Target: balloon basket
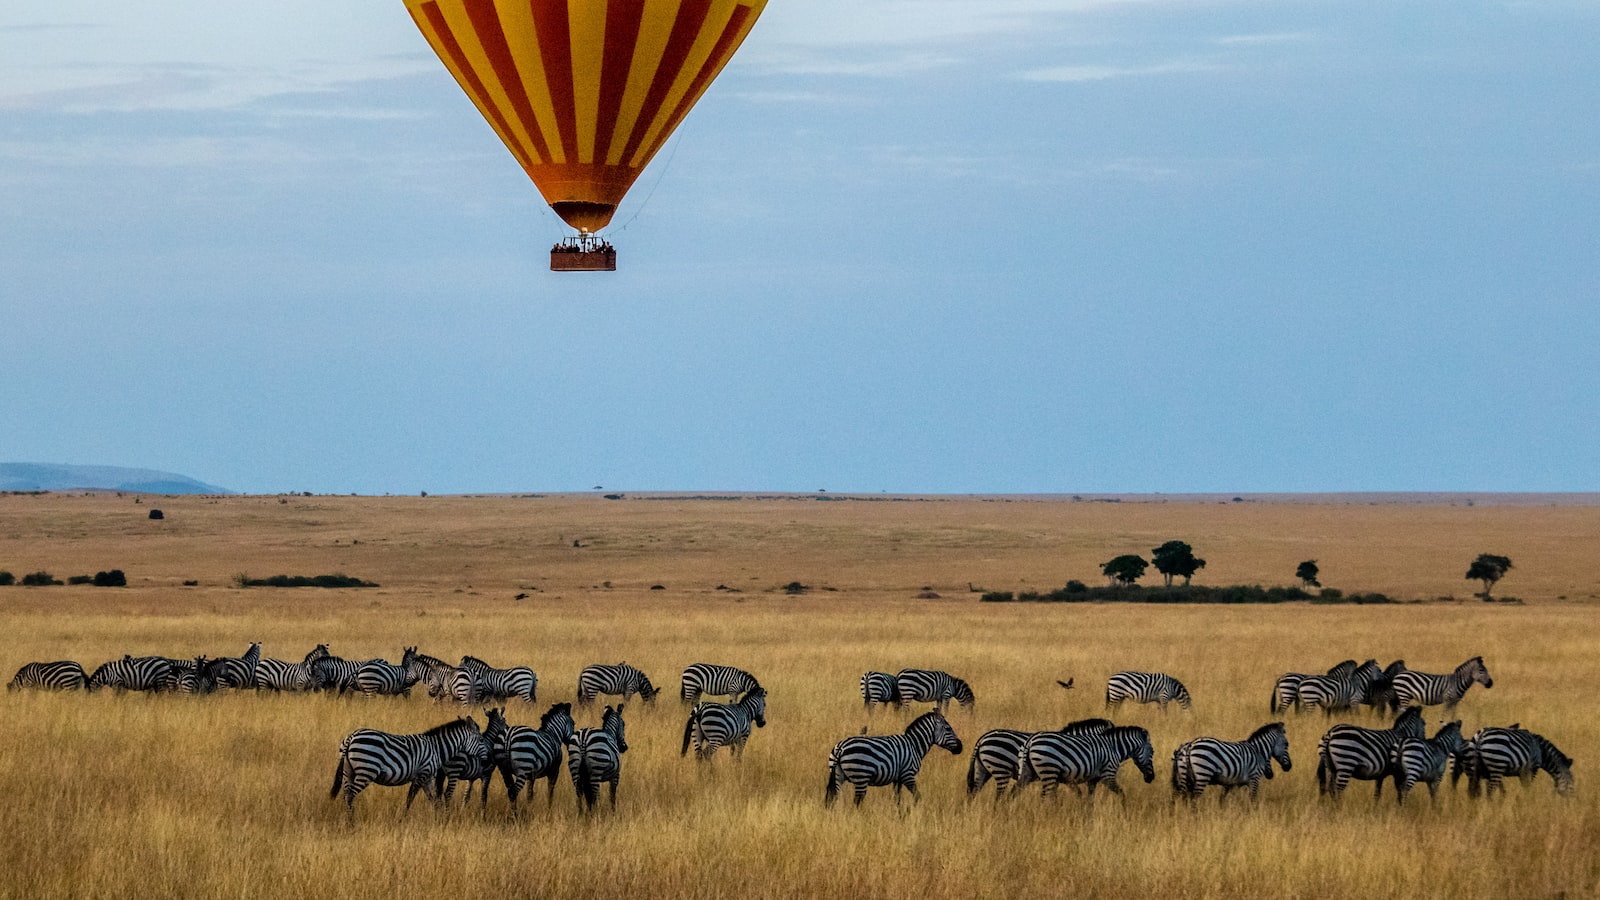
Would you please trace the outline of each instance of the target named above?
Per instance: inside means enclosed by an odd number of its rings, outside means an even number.
[[[551,248],[550,269],[554,272],[575,272],[616,271],[616,252],[613,246],[598,236],[587,233],[565,238]]]

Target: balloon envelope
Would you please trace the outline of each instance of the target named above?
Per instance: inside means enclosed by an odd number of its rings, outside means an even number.
[[[409,12],[426,39],[559,216],[581,232],[591,233],[606,227],[628,189],[738,48],[766,5],[766,0],[405,0]]]

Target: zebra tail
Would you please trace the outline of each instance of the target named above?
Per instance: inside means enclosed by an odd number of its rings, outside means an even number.
[[[339,794],[343,783],[344,775],[344,768],[346,759],[344,751],[341,750],[330,795],[330,799],[336,798]]]
[[[590,810],[598,802],[599,794],[599,785],[597,780],[592,777],[590,762],[586,753],[580,753],[578,775],[578,792]]]
[[[825,791],[825,806],[829,807],[833,806],[838,797],[840,783],[842,774],[836,760],[830,758],[829,765],[829,775]]]
[[[978,774],[981,763],[979,756],[978,748],[974,747],[967,776],[967,792],[970,798],[979,789],[978,784]]]
[[[694,708],[691,712],[686,722],[680,756],[685,756],[689,748],[697,717],[698,708]]]
[[[1318,759],[1318,764],[1316,775],[1319,790],[1319,794],[1327,794],[1330,785],[1331,769],[1326,740],[1319,744]]]

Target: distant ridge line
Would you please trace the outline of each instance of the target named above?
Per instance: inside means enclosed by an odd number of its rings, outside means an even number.
[[[11,462],[0,464],[0,491],[42,491],[63,492],[79,490],[96,490],[165,495],[214,494],[230,494],[235,492],[176,473],[130,467]]]

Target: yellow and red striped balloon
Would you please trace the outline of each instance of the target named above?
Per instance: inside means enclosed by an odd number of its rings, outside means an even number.
[[[409,12],[429,43],[558,215],[580,232],[593,233],[607,226],[625,193],[739,47],[765,6],[767,0],[405,0]]]

